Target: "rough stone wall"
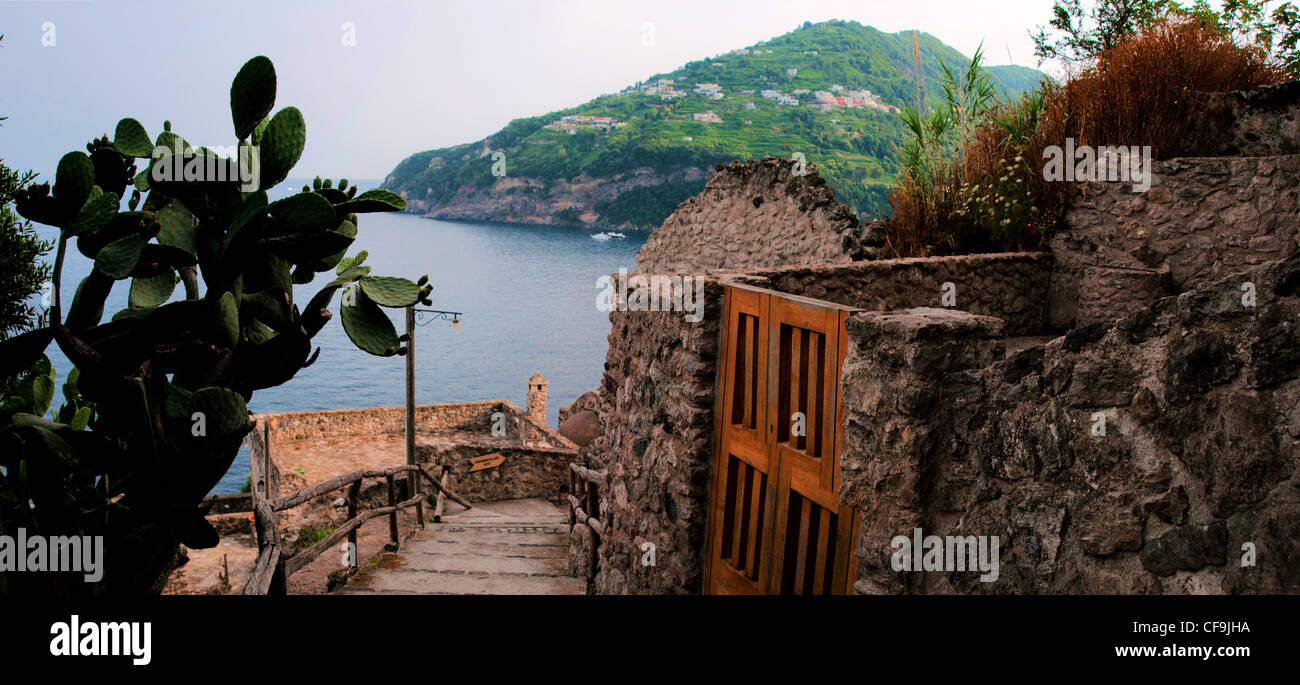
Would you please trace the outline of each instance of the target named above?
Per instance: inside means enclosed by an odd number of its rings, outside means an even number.
[[[1006,316],[1020,333],[1037,333],[1044,323],[1050,258],[1042,253],[892,260],[835,266],[796,267],[721,274],[706,281],[704,320],[692,325],[678,312],[612,312],[612,329],[599,401],[605,433],[580,451],[579,461],[591,468],[608,470],[608,481],[600,491],[606,538],[599,540],[600,562],[595,588],[602,593],[688,593],[701,592],[714,434],[713,416],[724,281],[735,280],[805,296],[871,309],[895,309],[929,303],[938,304],[943,282],[956,284],[956,306]],[[657,567],[647,569],[640,564],[645,541],[655,544]],[[577,534],[571,537],[571,554],[581,554],[587,539]]]
[[[1268,156],[1300,153],[1300,81],[1291,81],[1246,91],[1204,94],[1203,118],[1208,130],[1193,147],[1200,156]]]
[[[643,273],[701,273],[719,269],[743,269],[798,264],[833,264],[874,257],[882,243],[870,226],[863,228],[852,209],[835,201],[833,191],[816,172],[815,164],[807,164],[803,174],[796,174],[794,160],[769,158],[763,160],[719,165],[703,191],[685,202],[659,227],[653,230],[637,257],[637,269]]]
[[[1096,323],[1005,358],[998,320],[938,309],[858,314],[849,319],[850,349],[842,378],[847,413],[842,498],[862,510],[857,591],[865,593],[1226,593],[1300,591],[1300,346],[1300,260],[1299,256],[1229,276],[1177,296],[1166,297],[1115,322]],[[903,573],[892,571],[890,540],[916,527],[935,535],[998,535],[1001,542],[999,580],[982,584],[975,573]],[[1256,307],[1243,306],[1241,284],[1250,282],[1258,291]],[[1241,566],[1244,543],[1256,546],[1257,566]],[[1098,413],[1105,417],[1105,435],[1095,435]]]
[[[542,448],[504,447],[488,442],[462,441],[444,441],[437,444],[426,443],[420,446],[417,458],[421,463],[442,466],[452,474],[453,490],[471,502],[486,502],[530,498],[544,498],[557,502],[568,489],[569,466],[578,451],[573,448]],[[472,464],[470,460],[491,453],[500,453],[506,460],[498,467],[471,472]]]
[[[919,307],[942,307],[943,283],[953,283],[953,308],[1005,319],[1009,335],[1040,333],[1046,325],[1047,292],[1050,280],[1051,257],[1043,252],[882,260],[834,266],[804,266],[746,271],[737,281],[778,291],[863,309],[881,311]]]
[[[1051,285],[1050,324],[1057,328],[1115,319],[1145,307],[1156,297],[1182,292],[1248,266],[1287,257],[1300,249],[1300,155],[1263,157],[1182,159],[1153,163],[1153,186],[1144,194],[1131,193],[1128,185],[1117,183],[1096,184],[1066,212],[1065,228],[1050,239],[1056,263]]]
[[[682,312],[612,312],[608,354],[600,394],[606,433],[584,448],[579,458],[590,468],[607,470],[607,480],[600,493],[600,517],[607,531],[600,541],[596,588],[601,594],[698,593],[702,590],[704,546],[714,437],[713,416],[723,288],[713,279],[705,282],[704,318],[695,324],[685,321]],[[654,544],[656,566],[642,566],[643,544]],[[580,555],[585,541],[574,535],[570,552]]]

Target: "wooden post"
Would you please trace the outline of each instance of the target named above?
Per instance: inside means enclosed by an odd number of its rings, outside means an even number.
[[[395,551],[398,546],[398,523],[397,512],[395,509],[388,515],[389,521],[389,525],[390,543]],[[397,502],[395,488],[394,476],[390,473],[386,476],[387,486],[387,503],[388,507],[395,507]]]
[[[586,485],[586,508],[589,517],[598,519],[600,515],[597,498],[596,484],[585,479],[579,480]],[[587,579],[589,583],[594,582],[597,570],[599,538],[593,534],[592,539],[590,561],[588,569]]]
[[[263,430],[263,462],[262,467],[263,497],[269,499],[270,471],[270,448],[269,435],[270,419],[264,421]]]
[[[360,490],[363,479],[358,479],[352,483],[349,489],[347,498],[348,502],[347,520],[352,520],[356,515]],[[348,533],[348,544],[350,545],[351,557],[351,567],[354,571],[359,566],[359,551],[357,545],[357,534],[355,528]]]
[[[449,479],[449,473],[445,466],[440,466],[441,472],[440,483],[443,487],[439,491],[436,502],[434,517],[434,522],[440,522],[445,509],[446,494],[442,491],[448,487]]]
[[[407,306],[405,314],[407,341],[405,388],[406,395],[405,440],[406,465],[416,465],[415,433],[415,311],[413,306]],[[419,479],[413,471],[407,473],[407,499],[419,493]]]
[[[568,494],[575,494],[576,473],[571,469],[569,469],[569,489]],[[568,512],[568,522],[571,531],[575,522],[575,513],[571,504],[569,505]]]
[[[268,592],[268,596],[283,596],[287,595],[287,575],[285,569],[286,559],[281,555],[278,557],[274,572]]]

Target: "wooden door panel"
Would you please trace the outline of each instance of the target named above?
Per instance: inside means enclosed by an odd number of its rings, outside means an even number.
[[[706,570],[709,593],[836,594],[845,593],[850,572],[853,512],[840,506],[836,493],[843,412],[838,400],[838,377],[847,345],[841,330],[849,312],[842,307],[768,291],[727,286],[719,394],[718,434]],[[803,415],[803,433],[794,430],[796,412]]]
[[[770,477],[773,456],[766,440],[767,299],[761,292],[728,289],[726,293],[720,414],[717,418],[720,425],[714,471],[714,490],[707,558],[708,591],[720,594],[755,594],[764,592],[770,560],[767,549],[771,534]]]

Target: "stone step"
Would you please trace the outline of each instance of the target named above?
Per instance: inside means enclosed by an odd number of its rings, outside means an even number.
[[[428,525],[403,543],[397,552],[382,555],[375,566],[359,572],[338,593],[347,594],[586,594],[586,580],[568,575],[568,523],[566,510],[544,500],[519,500],[509,502],[489,503],[467,510],[458,508],[445,516],[442,523]]]
[[[543,547],[550,546],[567,546],[567,534],[541,531],[527,531],[509,532],[490,530],[480,530],[476,531],[462,530],[460,531],[442,531],[435,535],[422,534],[411,537],[411,542],[439,542],[456,543],[466,542]]]
[[[568,547],[562,540],[536,538],[536,542],[486,541],[476,538],[446,540],[409,540],[401,545],[400,554],[473,554],[481,556],[533,556],[539,558],[565,558]]]
[[[421,571],[390,570],[371,574],[366,581],[361,573],[342,590],[340,594],[455,594],[478,595],[582,595],[586,593],[584,579],[570,576],[543,576],[488,574],[449,573]]]
[[[498,555],[448,552],[426,553],[405,551],[400,554],[402,566],[394,570],[448,572],[475,574],[542,575],[562,576],[568,572],[567,557],[545,556]],[[394,568],[396,562],[381,562],[381,567]]]
[[[502,516],[490,517],[486,516],[480,517],[444,517],[440,523],[432,524],[427,524],[435,527],[442,526],[507,526],[530,525],[547,525],[551,526],[568,524],[568,516],[555,516],[507,517]]]
[[[539,525],[535,526],[516,525],[518,526],[449,526],[431,534],[436,537],[496,533],[505,534],[528,535],[567,536],[568,526]]]

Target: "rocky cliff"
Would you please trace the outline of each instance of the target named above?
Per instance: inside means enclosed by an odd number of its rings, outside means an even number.
[[[549,181],[523,176],[508,175],[482,186],[467,184],[461,186],[451,198],[441,202],[432,199],[433,189],[428,189],[425,196],[405,191],[400,192],[408,202],[408,210],[431,218],[450,220],[489,220],[535,224],[591,224],[605,228],[634,229],[643,228],[629,221],[615,221],[601,215],[596,209],[630,191],[657,188],[679,188],[694,183],[702,184],[707,175],[706,170],[695,167],[687,167],[664,173],[658,172],[648,166],[605,177],[593,177],[584,173],[569,179]]]

